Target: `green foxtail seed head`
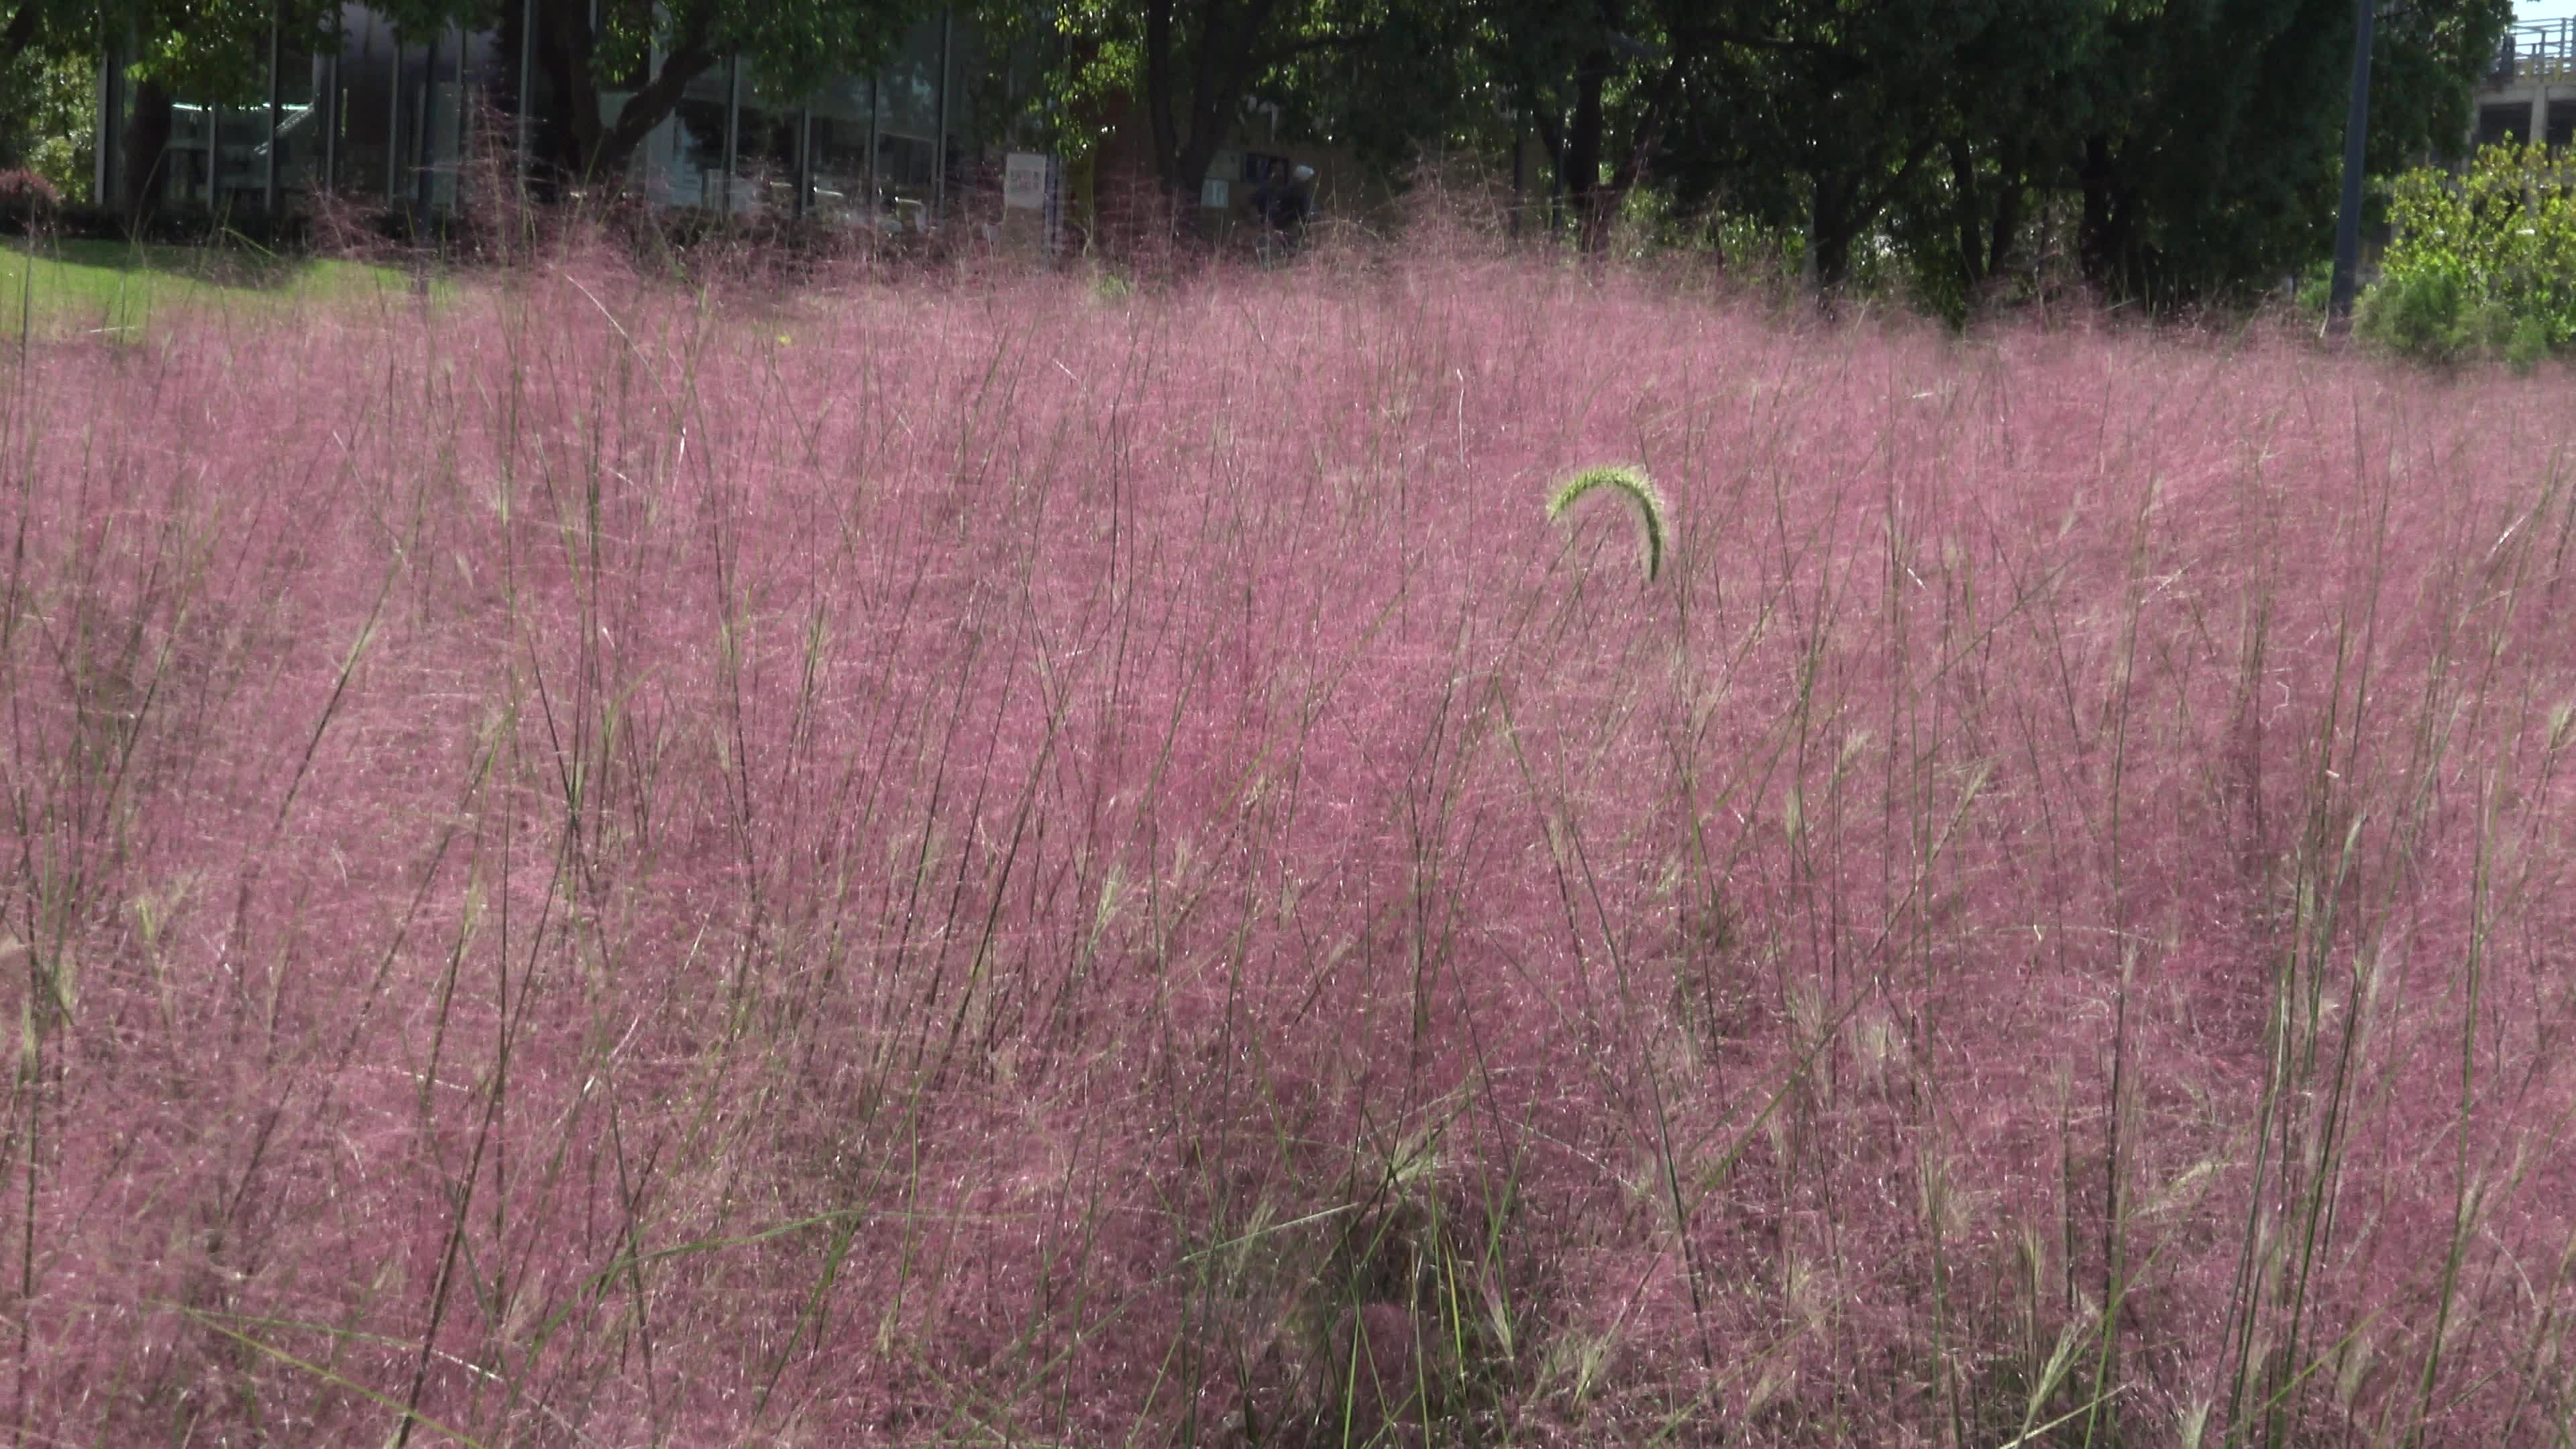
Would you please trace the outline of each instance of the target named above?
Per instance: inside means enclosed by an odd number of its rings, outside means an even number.
[[[1559,520],[1576,501],[1595,489],[1606,487],[1625,495],[1634,504],[1640,520],[1643,541],[1645,581],[1652,583],[1660,574],[1670,529],[1668,505],[1640,467],[1612,465],[1586,469],[1563,484],[1549,501],[1547,510],[1550,521]]]

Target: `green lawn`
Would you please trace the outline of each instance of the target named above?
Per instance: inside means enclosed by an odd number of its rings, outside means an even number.
[[[412,280],[396,268],[347,261],[286,258],[246,248],[143,245],[97,241],[36,242],[31,275],[28,242],[0,242],[0,334],[14,339],[26,325],[39,335],[56,337],[89,332],[138,337],[154,316],[174,308],[210,307],[235,311],[281,310],[306,301],[364,301],[407,293]]]

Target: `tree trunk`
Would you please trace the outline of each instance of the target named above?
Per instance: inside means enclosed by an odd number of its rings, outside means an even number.
[[[2004,273],[2015,254],[2021,220],[2025,179],[2018,170],[2011,170],[2004,176],[2001,192],[1996,203],[1984,273],[1990,279]]]
[[[1947,146],[1953,174],[1953,199],[1955,208],[1959,275],[1965,293],[1972,297],[1987,277],[1984,208],[1973,155],[1964,140],[1955,140]]]
[[[519,158],[535,196],[555,199],[560,178],[578,173],[579,167],[569,108],[564,102],[564,79],[567,66],[551,16],[530,14],[524,6],[504,0],[501,5],[500,48],[515,76],[523,45],[531,61],[526,74],[527,90],[513,101],[526,153]]]
[[[1196,0],[1198,23],[1189,83],[1188,130],[1184,135],[1174,110],[1180,98],[1175,69],[1177,0],[1148,0],[1145,19],[1145,100],[1159,178],[1174,210],[1174,230],[1189,230],[1183,219],[1194,216],[1209,164],[1222,145],[1258,66],[1258,52],[1268,29],[1277,0],[1249,0],[1234,14],[1225,0]]]
[[[1176,218],[1188,216],[1199,205],[1204,181],[1217,149],[1222,133],[1194,134],[1164,166],[1164,179],[1171,196]]]
[[[537,59],[547,78],[550,93],[544,113],[537,117],[537,161],[557,186],[572,187],[619,184],[638,146],[677,107],[687,85],[710,70],[719,58],[709,45],[703,23],[684,33],[657,71],[630,97],[613,125],[602,122],[602,91],[596,65],[597,41],[588,0],[539,0]]]
[[[599,104],[594,83],[588,110],[597,138],[588,151],[583,177],[593,183],[621,177],[636,150],[658,125],[675,111],[688,85],[713,68],[719,58],[705,43],[703,36],[692,36],[666,58],[659,72],[629,98],[613,126],[598,127]]]
[[[39,31],[41,0],[21,0],[5,29],[0,29],[0,67],[6,67],[15,61],[35,40]]]
[[[2005,271],[2016,248],[2027,184],[2022,149],[2008,144],[1999,156],[1991,157],[1992,174],[1981,176],[1973,150],[1962,140],[1948,146],[1952,166],[1959,276],[1970,297]]]
[[[1679,66],[1666,64],[1636,117],[1635,129],[1628,144],[1611,167],[1611,177],[1595,196],[1590,210],[1598,219],[1598,246],[1607,246],[1611,225],[1615,222],[1627,196],[1649,177],[1659,149],[1664,117],[1677,95],[1681,73]]]
[[[1580,248],[1586,252],[1597,252],[1607,245],[1611,203],[1601,173],[1606,140],[1604,94],[1611,58],[1606,51],[1595,51],[1584,56],[1577,69],[1574,113],[1566,137],[1563,165],[1569,197],[1574,208]]]
[[[560,186],[577,187],[592,171],[591,163],[600,139],[598,86],[593,64],[596,40],[586,0],[541,0],[538,6],[536,59],[545,72],[549,94],[539,129],[543,138],[541,157],[556,174],[549,179]]]
[[[1847,169],[1814,176],[1809,241],[1813,280],[1830,306],[1832,293],[1848,280],[1853,249],[1865,231],[1871,228],[1937,146],[1932,140],[1923,139],[1891,170],[1885,171],[1874,188],[1864,172]]]
[[[1176,199],[1181,183],[1181,142],[1172,110],[1174,87],[1172,72],[1175,0],[1148,0],[1145,30],[1145,103],[1159,180]]]
[[[2079,262],[2086,281],[2103,289],[2115,288],[2128,261],[2128,209],[2118,187],[2117,169],[2108,137],[2088,137],[2080,176],[2083,200],[2078,242]]]
[[[1990,224],[1988,247],[1983,269],[1989,279],[2005,273],[2017,249],[2026,193],[2029,188],[2029,148],[2026,142],[2018,142],[2007,146],[2000,160],[2000,176]]]
[[[1813,194],[1809,217],[1805,264],[1809,279],[1821,298],[1829,300],[1848,278],[1852,236],[1846,221],[1848,206],[1838,182],[1832,177],[1818,177],[1812,182]]]
[[[174,122],[173,98],[158,82],[146,80],[134,88],[133,109],[122,139],[124,188],[122,206],[128,226],[139,228],[148,221],[166,181],[164,167]]]
[[[1829,300],[1848,281],[1853,237],[1847,230],[1827,227],[1819,220],[1810,244],[1815,284],[1820,294]]]

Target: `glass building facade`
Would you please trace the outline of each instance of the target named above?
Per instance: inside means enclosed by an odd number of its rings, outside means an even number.
[[[102,198],[127,196],[131,167],[146,166],[143,192],[165,209],[293,214],[321,192],[431,217],[471,205],[471,178],[522,176],[529,124],[520,101],[530,86],[541,86],[521,14],[497,30],[450,30],[434,37],[398,34],[388,18],[359,3],[341,8],[336,46],[311,55],[272,45],[259,103],[230,105],[178,97],[157,162],[136,155],[127,140],[137,99],[114,58],[101,72],[97,188]],[[974,28],[943,13],[913,28],[879,72],[835,80],[794,108],[763,103],[753,56],[728,57],[698,77],[634,154],[629,177],[656,203],[747,217],[810,216],[878,228],[925,229],[938,223],[982,161],[967,77],[979,60]],[[628,93],[609,90],[601,98],[609,121]]]

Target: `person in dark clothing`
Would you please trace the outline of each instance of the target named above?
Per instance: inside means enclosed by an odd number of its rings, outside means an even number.
[[[1273,159],[1263,183],[1253,192],[1252,207],[1261,231],[1258,248],[1265,257],[1285,255],[1296,250],[1311,214],[1311,203],[1305,187],[1314,175],[1312,168],[1299,166],[1291,170],[1285,161]]]

